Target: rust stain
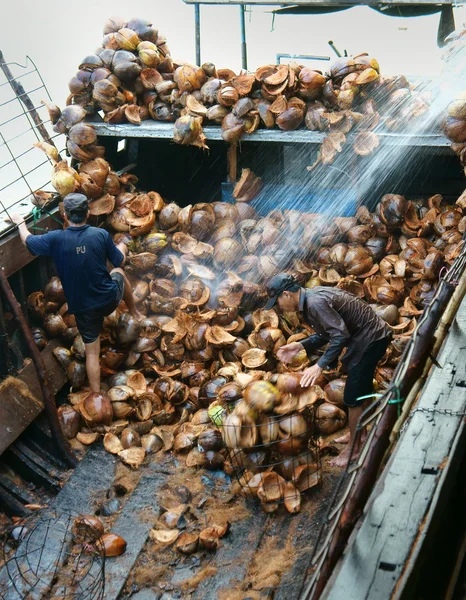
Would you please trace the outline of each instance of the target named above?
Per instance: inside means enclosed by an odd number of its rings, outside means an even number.
[[[438,468],[441,470],[445,469],[449,462],[449,456],[447,455],[439,465]]]

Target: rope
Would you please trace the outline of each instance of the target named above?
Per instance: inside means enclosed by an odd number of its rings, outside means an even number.
[[[387,404],[397,405],[397,418],[400,418],[401,414],[401,404],[406,400],[400,396],[400,392],[399,388],[397,384],[394,384],[392,387],[393,390],[393,387],[396,393],[396,398],[388,400]]]
[[[46,233],[47,229],[40,227],[36,225],[38,221],[43,215],[44,213],[50,217],[53,220],[59,224],[63,228],[63,222],[48,211],[44,208],[39,208],[41,207],[33,206],[31,213],[33,217],[33,225],[30,227],[36,231],[42,231]]]

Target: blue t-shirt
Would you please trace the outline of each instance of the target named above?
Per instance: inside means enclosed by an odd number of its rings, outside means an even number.
[[[109,233],[102,229],[86,225],[78,227],[71,226],[64,230],[57,230],[41,235],[32,235],[27,238],[26,243],[28,250],[34,255],[52,256],[64,290],[68,305],[68,309],[71,314],[101,307],[115,301],[118,289],[117,284],[110,276],[107,266],[107,258],[114,267],[119,267],[124,259],[123,254],[115,245]]]

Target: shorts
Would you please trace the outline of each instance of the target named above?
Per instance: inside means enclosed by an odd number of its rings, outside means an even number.
[[[391,335],[371,343],[365,351],[358,364],[351,368],[348,375],[344,391],[344,404],[348,407],[356,407],[361,405],[365,401],[357,399],[363,396],[369,395],[374,393],[373,384],[373,379],[378,362],[383,358],[391,340]]]
[[[76,324],[84,343],[87,344],[94,342],[99,336],[101,332],[104,318],[112,313],[118,306],[122,300],[124,289],[124,279],[121,273],[116,272],[111,274],[112,281],[115,281],[118,287],[115,300],[101,307],[83,312],[75,313]]]

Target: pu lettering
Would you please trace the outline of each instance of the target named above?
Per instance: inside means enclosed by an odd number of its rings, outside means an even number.
[[[78,246],[80,247],[76,247],[77,254],[84,254],[86,251],[86,247],[84,246]]]

